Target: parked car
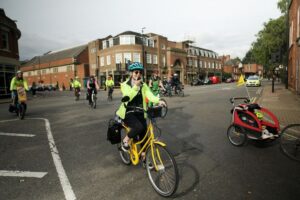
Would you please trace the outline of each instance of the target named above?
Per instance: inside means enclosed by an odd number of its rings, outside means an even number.
[[[211,84],[215,84],[220,83],[220,81],[219,77],[215,76],[210,77],[209,79],[211,82]]]
[[[204,83],[204,81],[198,78],[196,79],[195,79],[191,82],[191,86],[203,85]]]
[[[261,86],[261,82],[259,77],[257,76],[249,76],[246,82],[246,86],[257,86],[257,87]]]
[[[236,81],[232,78],[228,78],[224,81],[227,83],[231,83]]]

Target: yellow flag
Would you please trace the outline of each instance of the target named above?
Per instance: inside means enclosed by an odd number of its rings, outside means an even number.
[[[245,84],[244,78],[242,74],[241,75],[237,83],[237,86],[240,86]]]

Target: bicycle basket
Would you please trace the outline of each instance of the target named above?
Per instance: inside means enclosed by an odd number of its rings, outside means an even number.
[[[147,113],[149,116],[149,117],[153,118],[162,117],[162,107],[160,106],[153,106],[155,107],[150,107],[148,108]]]
[[[107,136],[107,140],[111,142],[111,144],[116,144],[121,142],[121,128],[122,128],[121,124],[117,122],[113,119],[111,119],[108,124]]]

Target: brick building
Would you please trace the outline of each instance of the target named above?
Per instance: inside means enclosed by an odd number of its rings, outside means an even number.
[[[295,93],[300,94],[300,47],[299,49],[300,43],[300,25],[299,27],[300,21],[300,0],[291,0],[289,6],[288,14],[289,16],[289,50],[288,71],[288,86],[290,90],[297,92]]]
[[[202,74],[204,76],[218,71],[221,72],[221,62],[218,58],[216,53],[210,50],[205,49],[193,46],[191,41],[176,42],[170,41],[165,37],[154,33],[142,34],[130,31],[127,31],[115,36],[110,36],[92,41],[88,44],[89,52],[90,72],[101,78],[100,79],[102,84],[109,73],[112,74],[117,83],[126,79],[126,66],[131,62],[141,62],[145,67],[144,75],[148,79],[154,70],[158,70],[160,76],[169,76],[174,73],[178,73],[181,81],[188,84],[194,77]]]
[[[1,7],[0,10],[0,36],[1,34],[0,41],[0,97],[10,96],[9,86],[10,88],[10,81],[13,77],[20,64],[19,62],[19,58],[18,39],[20,39],[21,35],[20,31],[17,27],[15,21],[14,21],[6,16],[4,11]]]
[[[51,85],[56,86],[57,82],[61,89],[64,85],[67,89],[70,85],[70,78],[74,79],[75,75],[79,77],[82,83],[89,75],[89,70],[88,49],[87,45],[79,46],[62,50],[49,52],[41,56],[37,56],[33,58],[28,62],[22,65],[20,69],[24,72],[23,75],[27,80],[29,85],[32,85],[33,82],[38,83],[45,85]]]

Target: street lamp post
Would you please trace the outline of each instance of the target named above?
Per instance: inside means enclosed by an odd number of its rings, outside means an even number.
[[[144,44],[145,40],[144,35],[144,29],[146,29],[146,27],[143,27],[142,30],[142,63],[144,67],[144,76],[146,79],[146,74],[145,59],[145,55]]]

